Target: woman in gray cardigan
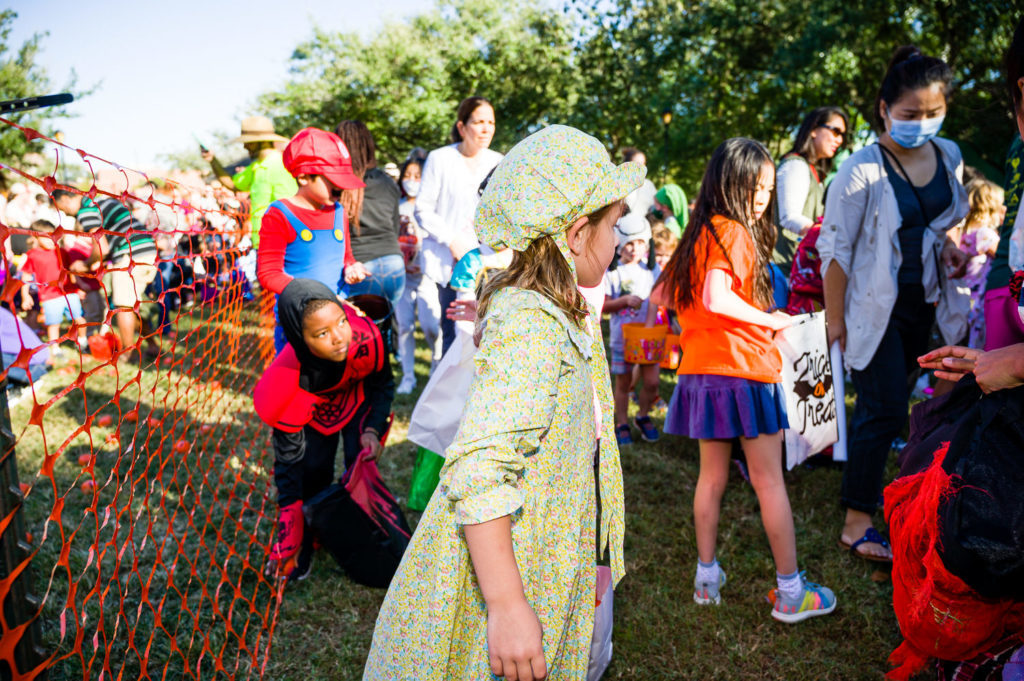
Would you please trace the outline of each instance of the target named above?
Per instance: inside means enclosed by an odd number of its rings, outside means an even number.
[[[952,282],[967,262],[948,234],[968,213],[967,197],[961,181],[964,162],[956,143],[935,137],[944,119],[952,75],[948,65],[936,58],[923,56],[915,47],[901,47],[896,51],[880,89],[875,112],[883,132],[876,143],[855,153],[842,165],[830,188],[817,247],[821,256],[829,340],[841,343],[857,394],[841,494],[847,514],[839,542],[863,559],[891,562],[889,545],[873,527],[872,518],[881,493],[883,472],[892,441],[900,434],[907,417],[910,377],[918,368],[916,358],[924,353],[935,322],[947,344],[961,340],[967,329],[968,298]]]

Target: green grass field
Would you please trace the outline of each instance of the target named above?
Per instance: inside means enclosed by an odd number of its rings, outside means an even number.
[[[263,662],[272,591],[256,574],[272,530],[274,507],[266,474],[268,435],[251,410],[251,387],[260,369],[251,338],[192,333],[178,347],[174,367],[143,370],[138,381],[100,369],[84,385],[49,403],[40,428],[29,423],[33,413],[31,397],[12,408],[22,480],[32,485],[26,501],[26,525],[40,551],[33,565],[37,593],[48,593],[42,617],[45,642],[58,653],[50,679],[97,678],[104,667],[125,677],[180,678],[256,678]],[[899,642],[888,577],[836,547],[841,519],[838,470],[800,468],[786,475],[795,516],[801,570],[838,593],[837,613],[789,627],[771,619],[766,595],[774,585],[774,570],[752,488],[734,471],[723,505],[718,556],[730,577],[719,608],[700,608],[691,601],[695,556],[691,499],[698,472],[696,444],[668,435],[655,445],[639,443],[622,450],[626,498],[626,576],[615,595],[614,659],[605,679],[829,679],[849,681],[883,678],[888,654]],[[310,579],[286,588],[263,678],[279,681],[359,679],[383,592],[356,585],[340,574],[328,553],[318,553]],[[380,470],[400,502],[407,496],[416,447],[405,439],[411,409],[426,380],[427,356],[420,349],[417,393],[395,399],[396,419]],[[45,403],[79,373],[52,373],[42,383],[39,400]],[[138,422],[122,422],[120,431],[95,425],[103,412],[120,422],[120,411],[140,410]],[[87,418],[94,416],[92,428],[67,441],[58,457],[52,454]],[[97,456],[92,467],[79,467],[76,456],[91,449]],[[662,374],[661,394],[668,400],[675,377]],[[86,477],[96,479],[97,499],[80,489]],[[55,499],[64,499],[62,523],[51,520]],[[178,440],[193,442],[189,452],[173,452]],[[53,478],[38,473],[46,462],[49,451]],[[66,564],[60,565],[62,548],[69,549]],[[197,355],[214,359],[196,366]],[[79,590],[68,598],[71,583]]]
[[[798,468],[786,476],[794,512],[801,569],[806,569],[808,578],[835,589],[839,605],[835,614],[790,626],[772,620],[766,596],[775,583],[775,573],[753,490],[734,470],[723,504],[719,557],[730,578],[720,608],[699,607],[692,602],[692,583],[696,559],[691,500],[698,473],[696,442],[665,435],[657,444],[638,443],[622,451],[626,501],[626,576],[615,594],[614,660],[604,678],[630,680],[724,679],[735,680],[821,680],[852,681],[881,679],[888,668],[885,658],[900,641],[891,605],[891,587],[887,573],[877,573],[870,563],[854,559],[837,547],[842,517],[838,502],[841,473],[837,470]],[[328,555],[320,554],[309,579],[286,589],[266,677],[276,680],[359,679],[383,592],[355,585],[340,574]],[[396,422],[380,469],[400,502],[407,496],[416,447],[403,437],[417,393],[395,401]],[[676,380],[663,372],[661,392],[667,401]],[[418,361],[419,390],[426,384],[426,354]],[[409,514],[411,524],[419,514]]]
[[[10,408],[20,480],[26,489],[23,521],[27,543],[37,552],[32,563],[33,591],[43,602],[40,621],[43,645],[51,656],[48,679],[151,678],[255,678],[268,646],[275,587],[259,576],[275,520],[266,466],[266,436],[252,414],[251,388],[262,367],[255,335],[255,309],[243,310],[246,328],[226,322],[240,310],[199,308],[180,318],[177,343],[166,342],[159,367],[121,361],[116,367],[72,354]]]

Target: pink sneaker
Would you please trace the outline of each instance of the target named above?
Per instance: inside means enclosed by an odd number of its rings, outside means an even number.
[[[269,558],[273,561],[283,561],[297,553],[302,544],[304,529],[304,520],[301,499],[279,509],[277,540],[271,549]]]

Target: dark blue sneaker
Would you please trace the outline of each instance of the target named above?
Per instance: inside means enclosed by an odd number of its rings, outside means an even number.
[[[629,445],[633,444],[633,442],[630,428],[628,424],[621,424],[615,427],[615,431],[617,442],[619,446]]]
[[[658,441],[660,435],[649,416],[644,416],[634,418],[634,423],[641,432],[642,439],[650,443]]]

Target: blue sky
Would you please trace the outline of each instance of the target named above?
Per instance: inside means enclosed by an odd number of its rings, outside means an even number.
[[[373,32],[387,20],[398,20],[432,7],[430,0],[246,0],[240,3],[211,0],[176,0],[170,2],[107,0],[15,0],[9,6],[18,13],[8,45],[15,50],[33,33],[49,32],[43,40],[40,59],[57,91],[65,85],[72,68],[77,72],[80,87],[100,83],[99,90],[69,106],[78,117],[60,122],[66,143],[129,167],[151,166],[160,154],[195,147],[193,134],[208,140],[214,130],[234,132],[258,94],[282,85],[287,79],[287,60],[296,44],[311,36],[314,24],[323,30]]]

